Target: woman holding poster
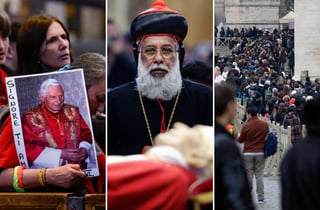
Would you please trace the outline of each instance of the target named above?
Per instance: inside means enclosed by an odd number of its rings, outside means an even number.
[[[82,170],[78,164],[68,164],[58,167],[53,168],[27,169],[21,161],[22,155],[17,153],[14,142],[14,133],[12,125],[12,116],[6,119],[1,127],[0,144],[0,191],[13,190],[19,192],[43,186],[54,186],[74,191],[79,191],[79,188],[84,189],[84,184],[89,192],[93,193],[97,191],[101,192],[103,188],[96,190],[90,179],[86,178],[86,173]],[[23,23],[19,32],[17,45],[19,65],[19,74],[35,74],[58,70],[71,62],[72,58],[68,33],[62,23],[53,17],[41,16],[35,16]],[[28,52],[22,52],[23,48],[29,43]],[[2,32],[1,23],[0,19],[0,35]],[[26,34],[26,31],[31,32],[31,34]],[[37,37],[37,40],[31,39]],[[44,190],[45,188],[39,189]]]

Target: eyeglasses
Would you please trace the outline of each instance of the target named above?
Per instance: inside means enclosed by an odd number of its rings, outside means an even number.
[[[157,55],[158,48],[154,47],[147,47],[139,52],[141,52],[141,53],[147,57],[147,58],[152,59]],[[169,58],[175,54],[175,52],[179,52],[177,51],[175,51],[171,46],[168,46],[160,48],[160,52],[163,57],[165,58]]]

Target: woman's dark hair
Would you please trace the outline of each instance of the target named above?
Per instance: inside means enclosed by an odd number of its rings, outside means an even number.
[[[11,29],[10,25],[11,23],[10,19],[6,12],[0,9],[0,34],[2,38],[8,37],[10,35]]]
[[[59,23],[66,33],[69,43],[69,47],[71,52],[71,45],[69,34],[68,31],[63,24],[59,19],[53,16],[40,15],[36,15],[29,18],[22,24],[19,30],[18,35],[17,43],[18,69],[20,75],[39,73],[41,73],[45,70],[42,69],[41,63],[39,59],[40,49],[42,44],[46,38],[47,32],[50,25],[54,22]],[[70,60],[72,63],[73,59],[72,54],[70,53]]]

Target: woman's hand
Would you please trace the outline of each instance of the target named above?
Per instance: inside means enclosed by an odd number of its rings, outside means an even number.
[[[54,168],[50,168],[46,169],[46,184],[54,185],[57,186],[62,187],[67,189],[77,185],[80,184],[81,180],[85,178],[86,176],[85,172],[81,170],[80,165],[76,164],[68,164],[63,166]]]

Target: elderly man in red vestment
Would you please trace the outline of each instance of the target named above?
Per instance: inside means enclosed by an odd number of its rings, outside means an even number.
[[[30,165],[35,168],[44,167],[55,167],[69,163],[82,163],[82,168],[86,168],[85,160],[87,159],[89,150],[92,148],[92,136],[89,128],[80,114],[79,110],[77,107],[64,103],[64,90],[57,80],[53,79],[46,79],[41,85],[39,93],[39,97],[42,103],[34,107],[23,115],[22,121],[25,145],[28,159]]]

